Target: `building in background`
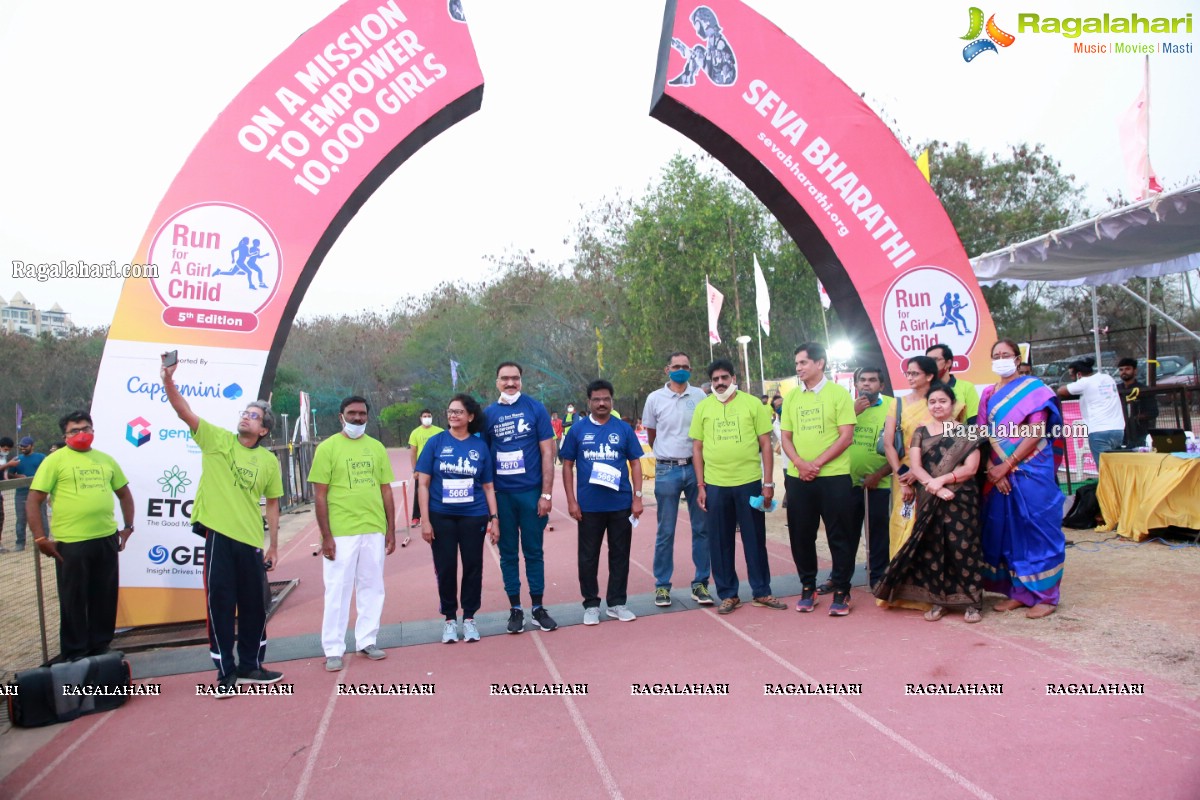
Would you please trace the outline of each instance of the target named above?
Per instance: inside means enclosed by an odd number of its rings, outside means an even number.
[[[47,333],[58,338],[63,338],[75,331],[75,326],[69,315],[56,302],[49,310],[39,310],[19,292],[12,297],[11,303],[0,296],[0,331],[23,334],[32,337],[36,337],[43,333]]]

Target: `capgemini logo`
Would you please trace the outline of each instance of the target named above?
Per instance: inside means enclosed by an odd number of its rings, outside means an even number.
[[[141,416],[132,420],[127,423],[126,440],[135,447],[139,447],[147,443],[150,439],[151,434],[150,429],[150,423]]]
[[[161,545],[156,545],[149,550],[148,557],[151,562],[157,565],[165,563],[169,556],[168,549]]]
[[[964,61],[969,62],[982,53],[987,51],[998,52],[996,45],[1007,47],[1014,43],[1015,37],[996,26],[994,14],[988,18],[985,27],[983,11],[977,7],[970,7],[969,12],[970,23],[968,33],[960,38],[966,40],[972,40],[963,50]],[[982,31],[987,33],[987,38],[979,38]]]

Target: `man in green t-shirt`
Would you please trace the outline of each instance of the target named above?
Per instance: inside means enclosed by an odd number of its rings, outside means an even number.
[[[274,683],[282,679],[282,673],[263,668],[266,644],[265,617],[268,592],[266,572],[273,569],[277,558],[279,499],[283,494],[281,471],[277,457],[259,443],[274,428],[275,418],[267,402],[253,400],[240,414],[236,435],[196,416],[172,379],[178,364],[162,367],[161,375],[168,402],[189,429],[202,454],[201,475],[191,515],[194,530],[205,536],[204,582],[206,594],[210,651],[218,671],[217,699],[236,695],[238,684]],[[264,553],[263,519],[258,503],[265,496],[269,544]],[[237,622],[237,663],[234,659],[235,618]]]
[[[94,422],[86,411],[74,411],[58,422],[68,445],[47,456],[35,474],[26,504],[26,516],[35,544],[42,554],[55,559],[60,611],[60,651],[63,661],[107,653],[115,632],[119,579],[119,554],[133,530],[134,500],[121,468],[111,456],[91,448]],[[40,511],[48,496],[54,498],[54,539],[49,539]],[[125,526],[118,531],[113,510],[113,494],[118,498]]]
[[[796,611],[811,612],[817,603],[816,594],[817,561],[816,540],[820,525],[823,520],[833,564],[830,579],[834,589],[830,616],[843,616],[849,613],[850,590],[860,532],[851,525],[852,482],[850,476],[850,457],[846,452],[853,439],[856,418],[850,394],[845,388],[825,378],[827,358],[825,348],[818,343],[808,342],[798,346],[794,354],[798,384],[784,399],[780,423],[783,451],[789,462],[785,476],[789,537],[802,588]]]
[[[975,385],[967,381],[959,381],[951,374],[954,358],[951,348],[943,342],[930,346],[925,353],[936,362],[938,374],[936,379],[951,387],[955,393],[956,400],[965,404],[965,423],[969,425],[975,424],[980,403],[979,395]]]
[[[433,425],[433,412],[427,408],[420,412],[420,427],[413,429],[408,440],[410,451],[412,471],[415,479],[417,461],[421,451],[427,441],[444,430],[438,426]],[[420,527],[420,505],[417,501],[415,489],[414,490],[411,522],[410,527]],[[405,536],[405,545],[409,538]]]
[[[384,557],[395,551],[394,506],[391,484],[395,477],[383,444],[365,433],[369,410],[367,400],[359,395],[345,398],[340,405],[341,432],[325,440],[316,449],[308,479],[315,486],[316,516],[322,540],[323,572],[325,590],[322,641],[327,671],[342,670],[351,591],[356,595],[355,649],[372,660],[384,659],[387,654],[376,643],[384,600]]]
[[[717,613],[730,614],[739,606],[739,583],[734,560],[736,531],[740,527],[748,575],[754,605],[780,610],[787,606],[772,595],[770,585],[770,571],[765,541],[765,517],[763,511],[750,506],[751,498],[758,496],[769,506],[774,498],[773,453],[770,438],[772,428],[770,409],[754,396],[738,390],[734,380],[734,367],[728,360],[718,359],[707,368],[713,393],[696,405],[687,435],[693,441],[693,465],[697,486],[697,503],[706,513],[712,573],[720,603]]]
[[[889,562],[889,529],[891,469],[885,456],[877,452],[879,437],[888,417],[896,414],[896,399],[882,394],[882,369],[878,367],[864,367],[855,375],[857,395],[854,406],[856,417],[853,442],[849,448],[851,476],[854,486],[852,494],[852,526],[855,531],[861,531],[865,519],[868,533],[868,564],[869,582],[872,588],[880,581]],[[823,586],[817,589],[822,594]]]

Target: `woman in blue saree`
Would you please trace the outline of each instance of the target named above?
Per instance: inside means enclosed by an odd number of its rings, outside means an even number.
[[[1061,526],[1063,497],[1055,477],[1063,452],[1063,441],[1058,436],[1063,418],[1053,392],[1035,377],[1017,375],[1020,350],[1014,341],[1003,338],[992,347],[993,369],[1000,378],[994,386],[985,388],[980,397],[979,420],[990,426],[988,465],[983,501],[983,543],[985,588],[1007,596],[993,608],[998,612],[1027,607],[1026,617],[1033,619],[1049,616],[1056,610],[1065,557],[1065,537]],[[1021,429],[1036,424],[1040,429]]]

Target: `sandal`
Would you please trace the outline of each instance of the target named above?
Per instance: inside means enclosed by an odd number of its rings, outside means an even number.
[[[925,612],[924,617],[925,621],[938,621],[945,615],[946,609],[939,605],[934,605],[929,610]]]
[[[964,621],[967,623],[977,623],[981,621],[981,616],[980,609],[972,607],[966,610],[964,616]]]

